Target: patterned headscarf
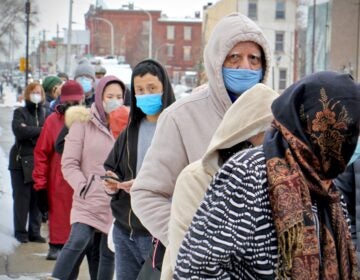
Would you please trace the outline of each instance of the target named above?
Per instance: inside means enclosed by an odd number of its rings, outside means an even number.
[[[347,223],[340,202],[340,194],[332,183],[332,179],[343,172],[355,148],[359,133],[360,109],[360,94],[351,76],[327,71],[310,75],[291,86],[278,98],[274,102],[272,106],[274,117],[273,127],[266,133],[264,142],[269,188],[270,201],[278,240],[278,245],[280,258],[279,262],[278,275],[279,279],[358,279],[355,253]]]

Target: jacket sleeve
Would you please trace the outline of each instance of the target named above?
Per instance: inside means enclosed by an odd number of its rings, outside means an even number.
[[[85,124],[80,122],[76,122],[72,124],[72,125],[65,139],[65,144],[63,153],[61,161],[62,171],[64,178],[75,191],[79,190],[86,185],[87,180],[81,169],[82,154],[83,146],[85,135]]]
[[[171,199],[177,177],[184,167],[188,164],[188,160],[179,130],[173,118],[165,111],[159,117],[156,130],[150,146],[146,154],[139,172],[131,189],[131,204],[134,212],[143,224],[153,236],[159,239],[166,247],[168,244],[168,225],[170,216],[171,204]]]
[[[169,223],[169,244],[167,248],[169,251],[171,269],[174,270],[177,256],[182,241],[190,225],[194,215],[203,198],[211,180],[211,176],[203,172],[201,161],[199,160],[187,166],[180,174],[176,182],[171,207],[171,215]]]
[[[120,134],[120,135],[115,142],[115,143],[108,156],[104,163],[104,169],[106,170],[110,170],[114,172],[118,175],[120,179],[124,179],[124,173],[122,169],[121,171],[121,160],[124,158],[123,155],[124,148],[126,136],[124,132]]]
[[[34,186],[33,184],[34,189],[38,191],[42,189],[47,189],[47,184],[49,168],[51,158],[54,151],[54,140],[50,132],[51,126],[49,123],[50,119],[46,119],[43,129],[39,137],[34,150],[34,168],[33,172]]]
[[[28,140],[35,137],[39,136],[39,135],[41,131],[41,127],[26,125],[26,118],[23,112],[22,113],[23,108],[19,108],[14,111],[14,112],[12,124],[12,129],[16,139],[21,141],[24,140]]]
[[[197,279],[232,279],[228,270],[235,251],[238,253],[244,251],[244,245],[247,241],[247,237],[244,236],[244,240],[239,239],[236,230],[240,228],[247,229],[247,236],[252,237],[254,228],[248,228],[252,218],[248,213],[248,207],[244,201],[244,195],[241,190],[241,186],[232,187],[229,183],[232,179],[224,172],[215,177],[209,188],[194,217],[182,243],[177,257],[175,270],[173,279],[191,279],[191,276],[197,275]],[[236,207],[237,203],[241,204],[244,207]]]

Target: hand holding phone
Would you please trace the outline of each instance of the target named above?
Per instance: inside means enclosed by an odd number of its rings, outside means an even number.
[[[100,179],[105,180],[111,179],[117,181],[117,182],[121,182],[122,181],[118,178],[113,176],[107,175],[103,175],[105,176],[100,176]]]

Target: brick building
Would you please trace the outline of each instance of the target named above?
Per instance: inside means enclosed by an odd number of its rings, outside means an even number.
[[[193,18],[174,19],[163,16],[159,10],[120,9],[112,10],[97,8],[91,5],[89,10],[85,16],[86,27],[90,32],[90,41],[88,53],[94,56],[103,56],[112,54],[127,63],[133,67],[140,61],[149,57],[151,50],[151,57],[162,63],[167,69],[170,76],[175,84],[180,83],[187,71],[197,71],[200,65],[202,49],[201,40],[202,21],[198,14]],[[149,52],[150,42],[151,44],[151,49]],[[151,40],[149,33],[152,33]]]

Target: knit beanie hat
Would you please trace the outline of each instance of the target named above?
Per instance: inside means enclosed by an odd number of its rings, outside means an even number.
[[[61,89],[60,100],[61,103],[63,103],[67,101],[81,101],[84,95],[84,92],[81,85],[76,81],[74,80],[70,80],[66,82],[65,82]]]
[[[43,80],[42,84],[43,90],[44,88],[45,93],[50,94],[52,91],[53,87],[59,84],[62,84],[63,81],[58,77],[56,76],[48,76]]]
[[[93,66],[89,61],[88,59],[84,58],[83,58],[79,60],[78,65],[75,70],[74,75],[74,79],[75,79],[80,76],[86,76],[93,79],[95,82],[95,70]]]

